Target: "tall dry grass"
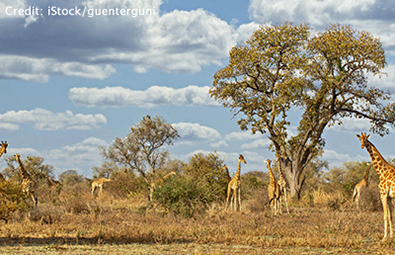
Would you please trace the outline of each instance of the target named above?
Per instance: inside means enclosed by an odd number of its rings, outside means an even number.
[[[3,245],[12,243],[19,244],[97,244],[110,243],[115,244],[138,243],[174,244],[178,243],[251,245],[265,248],[308,247],[342,250],[348,252],[360,251],[369,252],[377,251],[390,253],[395,247],[395,241],[380,242],[383,235],[383,211],[372,209],[367,202],[361,206],[362,210],[356,211],[353,206],[342,199],[346,199],[339,193],[330,194],[318,190],[305,197],[299,202],[290,202],[291,213],[273,217],[268,206],[267,193],[262,189],[252,194],[249,198],[242,201],[242,212],[226,211],[222,203],[214,203],[206,212],[189,219],[166,212],[155,206],[149,206],[145,196],[135,196],[131,198],[120,198],[105,190],[100,198],[94,199],[90,194],[89,187],[82,185],[63,190],[56,202],[41,200],[37,209],[26,212],[14,212],[8,224],[0,223],[0,241]]]

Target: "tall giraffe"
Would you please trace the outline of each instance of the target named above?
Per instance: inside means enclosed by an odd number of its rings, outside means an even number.
[[[269,159],[264,162],[268,165],[267,166],[269,173],[270,181],[268,186],[269,202],[270,205],[272,209],[272,213],[274,211],[275,216],[276,215],[279,204],[278,199],[279,201],[280,193],[280,189],[275,177],[271,168],[271,160]]]
[[[357,208],[358,210],[359,208],[359,200],[362,190],[368,187],[369,184],[368,179],[370,168],[371,165],[372,167],[372,164],[370,164],[366,171],[366,172],[363,179],[357,184],[355,186],[353,194],[353,202],[356,204]]]
[[[161,186],[160,184],[167,179],[172,176],[177,174],[178,173],[174,170],[164,176],[160,179],[157,180],[153,182],[152,181],[149,187],[149,192],[148,201],[152,201],[152,197],[154,192],[156,188]]]
[[[279,193],[280,197],[279,202],[280,213],[282,213],[281,206],[281,197],[284,197],[285,202],[287,211],[289,214],[289,209],[287,199],[287,183],[282,170],[281,165],[281,161],[280,154],[276,154],[278,166],[279,175],[279,179],[277,183],[279,187]]]
[[[3,142],[2,140],[0,150],[0,158],[4,152],[5,155],[7,153],[7,149],[8,145],[7,141]]]
[[[387,236],[387,226],[389,226],[390,237],[393,237],[392,222],[392,218],[391,214],[392,212],[392,208],[391,197],[394,196],[393,192],[395,188],[395,168],[385,160],[376,147],[369,141],[370,135],[366,135],[366,133],[361,133],[361,135],[355,135],[360,139],[361,143],[361,149],[366,148],[368,152],[371,159],[373,165],[380,178],[379,189],[381,197],[381,201],[383,206],[384,218],[384,235],[383,240],[385,240]]]
[[[15,154],[15,157],[17,162],[19,166],[19,170],[21,174],[22,178],[21,187],[22,185],[22,191],[29,196],[30,196],[34,204],[34,207],[37,207],[37,198],[35,194],[36,183],[31,177],[29,173],[25,170],[21,160],[20,157],[22,156],[18,154]]]
[[[227,197],[226,204],[228,207],[229,203],[229,198],[230,200],[230,206],[235,210],[237,210],[237,203],[239,206],[239,210],[241,210],[241,183],[240,176],[241,166],[241,162],[245,163],[243,164],[247,164],[247,163],[242,155],[239,155],[237,172],[230,182],[229,181],[227,192]],[[232,193],[233,190],[233,195]]]
[[[91,188],[92,186],[92,192],[91,190],[92,196],[96,197],[95,196],[95,191],[98,187],[99,189],[99,191],[98,196],[102,196],[101,195],[103,188],[105,182],[110,182],[111,180],[112,179],[104,178],[99,178],[98,180],[92,181]]]

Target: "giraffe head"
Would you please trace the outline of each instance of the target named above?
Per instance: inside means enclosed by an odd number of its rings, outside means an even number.
[[[1,149],[0,150],[2,150],[5,155],[7,153],[7,149],[8,145],[7,141],[4,142],[3,140],[1,143]]]
[[[269,165],[271,164],[271,160],[270,159],[267,159],[267,160],[263,162]]]
[[[243,155],[240,154],[239,157],[239,162],[243,162],[243,163],[247,164],[246,160],[244,159]]]
[[[228,168],[226,164],[222,167],[223,172],[224,171],[229,169]]]
[[[358,139],[359,138],[361,142],[361,149],[364,149],[366,147],[368,140],[370,137],[370,135],[366,135],[366,133],[361,133],[361,135],[358,134],[356,135]]]
[[[15,154],[15,157],[17,161],[19,161],[21,156],[20,154]]]

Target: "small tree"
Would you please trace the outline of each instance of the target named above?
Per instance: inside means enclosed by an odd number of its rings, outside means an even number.
[[[74,185],[78,183],[82,183],[84,181],[84,177],[83,176],[78,174],[76,170],[69,170],[65,171],[59,175],[59,180],[63,185],[68,186]]]
[[[145,180],[148,185],[151,181],[152,177],[160,167],[162,167],[168,158],[168,151],[162,148],[165,145],[172,145],[175,140],[179,138],[178,132],[172,125],[168,123],[161,117],[157,116],[153,118],[151,116],[147,115],[137,124],[131,127],[131,132],[125,138],[116,138],[114,142],[107,148],[102,146],[100,149],[102,154],[105,159],[116,163],[131,170],[136,170]]]
[[[185,169],[184,174],[189,178],[194,180],[200,186],[205,186],[209,188],[217,201],[221,201],[226,197],[226,193],[228,181],[226,173],[222,168],[223,166],[223,160],[220,159],[217,153],[213,152],[206,155],[200,153],[193,155],[190,159],[188,164]]]
[[[166,179],[162,186],[156,189],[153,195],[153,200],[160,204],[165,209],[181,215],[185,217],[192,217],[195,213],[204,211],[210,203],[215,200],[215,196],[212,191],[208,186],[201,186],[195,179],[189,178],[185,176],[176,176],[178,177]]]

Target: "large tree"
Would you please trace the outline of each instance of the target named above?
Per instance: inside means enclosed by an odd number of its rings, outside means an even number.
[[[299,197],[305,178],[304,171],[310,162],[322,152],[325,142],[322,136],[324,129],[335,124],[341,125],[344,118],[362,118],[370,120],[370,130],[381,135],[388,133],[388,126],[394,126],[395,114],[395,105],[388,102],[390,94],[377,88],[368,86],[367,74],[379,75],[386,64],[384,51],[379,40],[366,31],[357,31],[348,26],[335,24],[323,32],[311,34],[311,29],[305,24],[296,25],[287,23],[276,26],[263,26],[254,32],[249,40],[233,47],[230,52],[228,65],[215,73],[212,87],[210,91],[210,95],[242,116],[238,121],[242,130],[251,129],[253,133],[267,133],[271,143],[271,149],[281,155],[281,162],[293,197]],[[288,115],[301,113],[296,132],[289,133],[290,120]]]
[[[163,148],[164,145],[172,145],[175,140],[179,138],[177,130],[170,124],[166,122],[163,118],[158,116],[152,117],[147,115],[137,124],[131,127],[131,132],[126,136],[122,138],[116,138],[115,140],[108,148],[104,147],[101,148],[101,152],[105,159],[114,162],[127,169],[138,172],[143,177],[147,183],[150,183],[152,177],[160,167],[162,167],[168,158],[168,151]]]

